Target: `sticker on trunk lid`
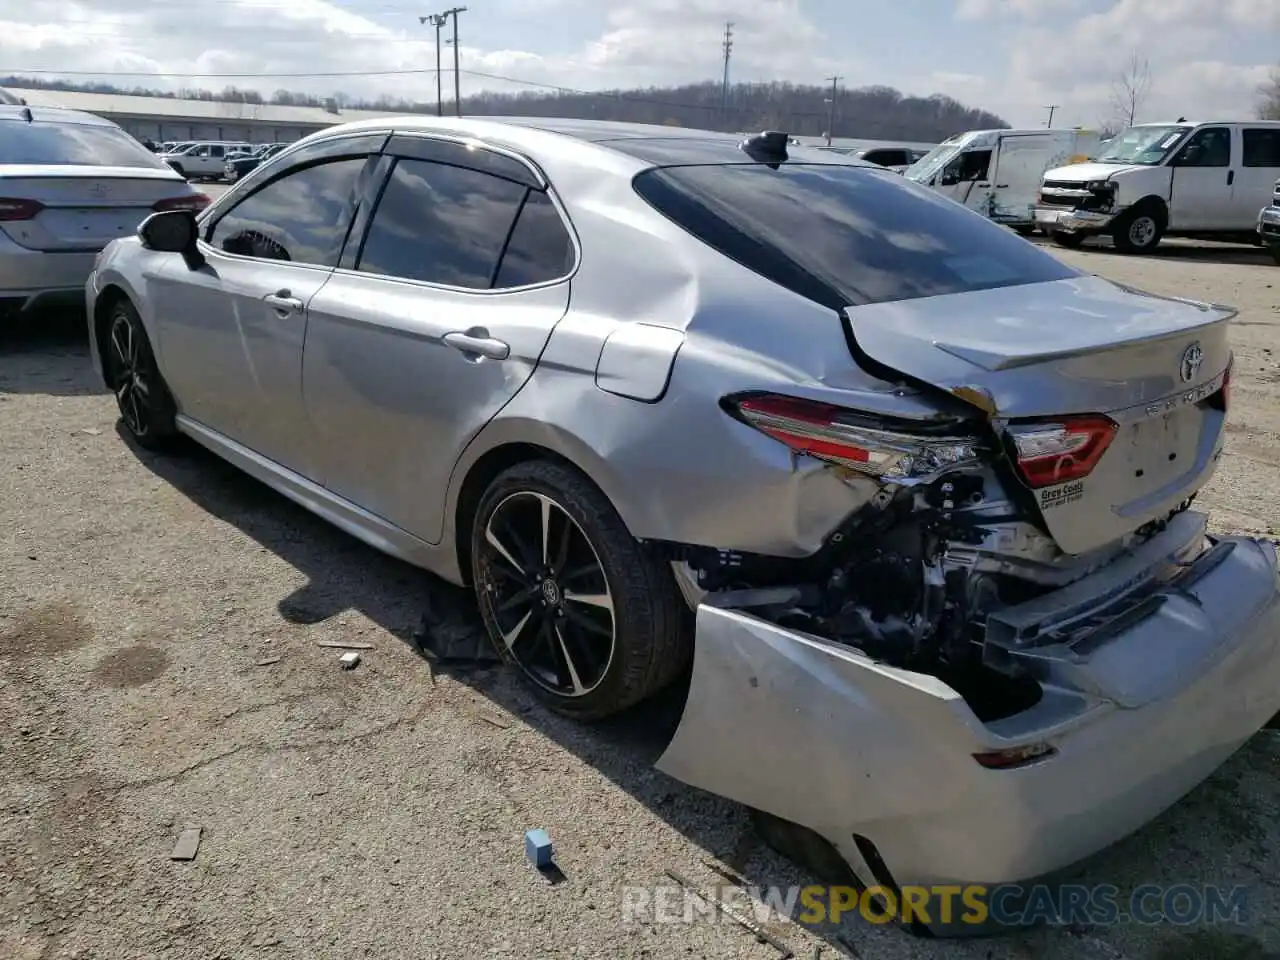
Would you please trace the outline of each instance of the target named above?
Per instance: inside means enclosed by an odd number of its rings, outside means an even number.
[[[1046,510],[1063,506],[1083,499],[1084,483],[1083,479],[1041,490],[1039,501],[1041,509]]]

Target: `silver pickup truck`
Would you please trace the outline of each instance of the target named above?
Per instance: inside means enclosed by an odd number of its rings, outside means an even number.
[[[1257,230],[1262,242],[1270,252],[1277,264],[1280,264],[1280,179],[1274,185],[1271,203],[1260,211],[1257,224]]]

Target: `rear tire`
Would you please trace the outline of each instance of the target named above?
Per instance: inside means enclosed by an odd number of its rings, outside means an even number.
[[[530,461],[513,466],[496,477],[482,496],[471,527],[472,580],[485,626],[501,658],[518,668],[533,692],[554,712],[582,720],[596,720],[618,713],[660,691],[684,669],[692,652],[687,627],[688,613],[668,564],[659,561],[632,536],[610,502],[588,479],[570,466],[548,461]]]
[[[1141,206],[1121,216],[1112,227],[1112,238],[1116,249],[1123,253],[1137,255],[1150,254],[1158,247],[1166,228],[1164,217],[1159,209],[1153,206]]]
[[[159,371],[150,342],[137,310],[129,300],[120,298],[111,309],[107,319],[103,347],[108,382],[115,395],[122,423],[137,445],[149,450],[169,449],[180,435],[176,425],[176,404]]]
[[[1280,244],[1268,244],[1267,249],[1270,254],[1277,265],[1280,265]]]
[[[1085,239],[1084,235],[1077,233],[1072,233],[1061,231],[1052,231],[1051,236],[1054,243],[1059,246],[1068,249],[1077,249],[1081,247]]]

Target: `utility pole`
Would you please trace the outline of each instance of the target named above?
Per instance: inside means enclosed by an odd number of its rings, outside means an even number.
[[[831,95],[828,101],[829,105],[829,114],[826,135],[826,145],[831,147],[836,108],[838,82],[842,79],[839,75],[828,78],[831,82]]]
[[[1046,108],[1049,111],[1046,125],[1047,129],[1052,127],[1053,119],[1058,105],[1047,105]]]
[[[442,87],[441,64],[441,30],[447,20],[447,16],[442,14],[432,14],[418,18],[421,24],[429,23],[435,28],[436,55],[435,59],[437,87],[437,116],[442,116]]]
[[[730,21],[725,24],[723,47],[722,103],[721,107],[722,123],[728,128],[729,73],[731,53],[733,46],[733,23]]]
[[[454,53],[455,116],[461,117],[460,83],[458,32],[458,15],[462,12],[466,12],[467,7],[454,7],[441,14],[446,17],[452,16],[453,28],[452,44]]]

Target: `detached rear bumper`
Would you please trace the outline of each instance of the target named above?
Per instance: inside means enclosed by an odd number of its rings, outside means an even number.
[[[1098,678],[1095,691],[1047,684],[1036,707],[1004,720],[983,724],[957,693],[935,678],[874,663],[855,650],[777,626],[739,611],[699,606],[692,686],[682,722],[657,767],[678,779],[810,828],[832,842],[864,883],[915,886],[1018,883],[1059,872],[1137,830],[1201,782],[1280,710],[1280,598],[1275,549],[1267,542],[1231,537],[1209,568],[1167,588],[1150,614],[1116,630],[1086,654],[1045,646],[1043,656],[1075,659],[1066,676]],[[974,760],[974,754],[1047,743],[1053,755],[1016,769],[990,770]],[[1152,670],[1140,680],[1122,674]],[[1111,700],[1099,691],[1126,693]]]

